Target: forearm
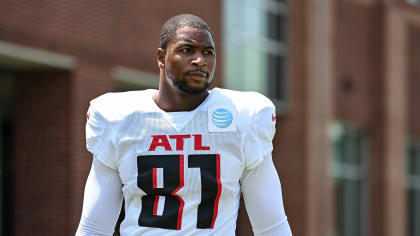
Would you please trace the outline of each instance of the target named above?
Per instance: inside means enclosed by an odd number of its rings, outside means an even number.
[[[285,221],[280,223],[272,228],[262,232],[254,232],[254,236],[287,236],[292,235],[290,227],[288,223],[287,218]]]
[[[292,235],[283,206],[281,185],[270,154],[269,156],[265,157],[263,162],[253,169],[245,172],[241,180],[241,186],[246,208],[255,234],[257,236],[288,236]]]
[[[119,177],[118,172],[106,166],[95,158],[93,160],[92,167],[87,180],[85,188],[83,207],[81,219],[75,236],[109,236],[113,235],[115,225],[121,209],[122,200],[121,181]]]

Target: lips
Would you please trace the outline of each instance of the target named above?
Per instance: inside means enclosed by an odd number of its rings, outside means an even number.
[[[191,72],[187,72],[186,75],[192,76],[203,77],[208,77],[208,73],[207,73],[203,71],[189,71]]]

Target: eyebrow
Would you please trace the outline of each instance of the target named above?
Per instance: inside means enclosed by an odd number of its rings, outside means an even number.
[[[180,41],[179,46],[178,44],[177,48],[188,46],[191,47],[195,47],[197,46],[193,45],[193,41],[187,39],[185,40]],[[215,49],[212,45],[209,45],[204,47],[206,49],[210,49],[215,50]]]

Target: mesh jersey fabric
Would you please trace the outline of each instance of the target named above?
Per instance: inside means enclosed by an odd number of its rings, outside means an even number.
[[[93,100],[88,112],[89,118],[86,127],[86,138],[88,150],[105,165],[118,171],[123,185],[126,217],[121,226],[121,235],[155,235],[159,234],[170,235],[235,235],[237,211],[239,206],[240,186],[239,181],[244,171],[252,169],[262,162],[263,157],[272,152],[272,140],[275,131],[274,106],[269,99],[255,92],[240,92],[215,88],[201,105],[187,115],[188,120],[182,128],[174,126],[166,113],[157,107],[151,97],[157,90],[136,91],[121,93],[109,93]],[[212,129],[220,121],[224,124]],[[217,111],[223,112],[219,117]]]

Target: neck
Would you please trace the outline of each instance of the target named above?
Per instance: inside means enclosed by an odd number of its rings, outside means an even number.
[[[191,111],[198,107],[207,97],[209,95],[209,91],[207,90],[202,93],[198,94],[188,94],[184,93],[179,90],[172,84],[162,81],[166,78],[161,78],[160,81],[159,89],[158,93],[153,96],[153,99],[159,108],[167,112],[187,111]]]

